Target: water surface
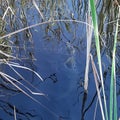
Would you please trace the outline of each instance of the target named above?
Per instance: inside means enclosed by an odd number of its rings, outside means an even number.
[[[86,45],[87,41],[86,32],[86,24],[70,21],[64,21],[60,22],[56,21],[57,22],[49,22],[17,33],[11,36],[5,38],[0,41],[4,44],[10,46],[10,48],[7,47],[2,47],[3,51],[6,48],[6,53],[16,57],[16,59],[9,59],[8,63],[16,65],[16,63],[22,66],[27,67],[37,72],[43,79],[43,83],[36,75],[36,74],[28,70],[16,67],[12,67],[8,65],[1,63],[1,71],[13,77],[18,81],[25,85],[32,91],[37,92],[41,92],[45,94],[45,96],[40,96],[31,94],[29,90],[24,87],[13,80],[12,81],[30,95],[29,97],[24,94],[14,86],[9,83],[5,78],[1,77],[0,84],[0,120],[14,120],[14,106],[16,109],[16,114],[17,120],[85,120],[89,120],[89,118],[93,119],[96,114],[96,120],[102,120],[101,115],[97,97],[95,84],[92,69],[90,65],[89,79],[89,83],[87,99],[86,97],[85,99],[83,86],[84,82],[84,77],[86,61]],[[14,12],[13,16],[10,10],[4,19],[5,25],[3,23],[0,28],[1,36],[5,35],[20,29],[34,24],[41,23],[45,21],[60,20],[76,20],[86,22],[86,14],[88,11],[88,1],[84,0],[78,1],[80,0],[51,0],[41,1],[35,0],[38,6],[43,15],[44,20],[37,10],[34,3],[30,0],[21,0],[17,1],[11,0],[9,4]],[[101,0],[97,2],[97,12],[98,16],[99,32],[101,36],[101,52],[103,69],[103,73],[105,82],[105,86],[107,101],[107,106],[109,106],[109,91],[111,59],[112,53],[115,23],[107,24],[111,21],[116,20],[117,9],[116,8],[111,1],[103,1]],[[118,37],[117,51],[116,64],[117,62],[116,68],[118,104],[118,114],[120,117],[119,104],[120,95],[119,68],[119,39]],[[96,48],[95,50],[94,35],[92,41],[91,52],[93,56],[95,62],[97,65]],[[0,5],[0,14],[2,18],[8,5],[8,3],[4,1]],[[4,43],[3,40],[8,41]],[[5,57],[0,55],[3,59]],[[95,114],[95,109],[97,109]],[[35,99],[31,99],[31,97]]]

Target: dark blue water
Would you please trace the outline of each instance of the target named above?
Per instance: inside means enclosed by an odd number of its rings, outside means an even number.
[[[12,55],[16,56],[17,59],[11,59],[8,64],[14,64],[16,63],[22,66],[27,67],[36,72],[42,77],[43,81],[41,81],[35,73],[25,69],[18,67],[12,67],[8,65],[0,65],[3,72],[13,77],[23,85],[16,82],[12,79],[11,80],[23,90],[25,91],[25,94],[19,89],[9,83],[6,79],[2,77],[0,83],[0,120],[14,120],[14,105],[16,109],[16,116],[17,120],[80,120],[85,120],[94,119],[94,115],[97,116],[95,120],[101,120],[101,114],[99,106],[93,74],[91,66],[90,67],[89,78],[89,82],[88,93],[87,98],[85,98],[83,86],[84,82],[84,77],[86,61],[86,25],[74,22],[67,22],[53,22],[41,25],[24,31],[16,34],[12,35],[10,39],[12,48]],[[85,21],[85,14],[87,11],[87,1],[71,1],[67,0],[67,1],[62,0],[62,1],[44,1],[37,2],[45,18],[44,22],[45,21],[55,19],[75,19]],[[41,17],[36,9],[31,2],[19,1],[21,2],[13,2],[14,4],[13,8],[16,9],[16,13],[17,17],[13,18],[16,20],[12,23],[12,27],[8,23],[6,28],[10,28],[5,31],[9,33],[18,29],[41,22],[42,22]],[[114,31],[106,32],[106,28],[110,26],[105,27],[100,29],[101,34],[104,39],[101,43],[101,50],[103,69],[103,73],[105,81],[105,87],[107,100],[107,104],[109,107],[109,88],[110,78],[111,52],[112,44],[107,38],[111,39],[112,35],[109,34]],[[91,50],[96,64],[97,63],[96,50],[95,51],[94,36],[93,39]],[[119,62],[117,62],[117,86],[118,100],[119,102]],[[105,11],[101,7],[102,2],[100,1],[98,4],[98,11],[101,10],[100,14]],[[35,95],[30,93],[29,88],[33,92],[39,93],[43,93],[46,95]],[[120,107],[118,102],[118,116]],[[107,48],[104,43],[109,46]],[[104,13],[107,15],[109,14],[106,12]],[[29,89],[24,88],[27,86]],[[96,108],[96,114],[94,113]],[[10,17],[8,14],[8,18]],[[119,49],[119,43],[118,46]],[[118,57],[119,60],[119,54]]]

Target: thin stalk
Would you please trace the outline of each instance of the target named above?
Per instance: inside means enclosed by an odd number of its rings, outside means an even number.
[[[99,78],[95,64],[93,60],[92,54],[91,56],[90,54],[92,66],[94,78],[97,92],[99,102],[102,116],[102,120],[106,120],[105,119],[103,108],[102,102],[100,94],[101,89],[100,91],[99,86],[98,78],[99,80]]]
[[[44,20],[44,17],[37,4],[35,1],[36,0],[32,0],[33,4],[39,13],[43,20]]]
[[[105,112],[106,120],[108,120],[108,114],[107,110],[106,99],[104,85],[103,77],[102,70],[101,57],[100,52],[100,48],[99,35],[98,31],[97,16],[96,11],[95,4],[94,0],[90,0],[90,1],[91,12],[92,18],[94,29],[95,40],[97,53],[98,61],[100,76],[101,80],[102,90],[104,102]]]
[[[59,116],[51,110],[48,108],[43,104],[35,98],[31,96],[31,95],[21,88],[16,84],[15,85],[14,81],[11,81],[15,79],[14,78],[4,73],[0,72],[0,75],[4,78],[10,83],[24,94],[30,98],[32,99],[30,100],[32,100],[40,105],[54,116],[57,118],[59,118]]]
[[[7,34],[3,36],[0,36],[0,39],[3,39],[7,37],[11,37],[11,36],[24,31],[28,29],[36,27],[42,25],[51,23],[56,22],[75,22],[76,23],[88,25],[89,27],[93,27],[91,25],[83,21],[78,20],[66,19],[61,19],[57,20],[53,20],[51,21],[49,20],[50,21],[41,22],[28,26],[21,29],[15,31]]]
[[[17,120],[16,113],[16,109],[14,105],[14,120]]]
[[[88,78],[89,68],[90,54],[91,47],[92,35],[93,28],[89,27],[91,26],[86,25],[87,39],[87,48],[86,61],[85,75],[84,82],[84,88],[85,92],[87,92],[88,86],[88,81],[89,83]],[[92,19],[90,15],[90,11],[89,11],[86,18],[86,22],[91,25],[92,25]],[[89,3],[88,10],[90,10],[90,5]]]
[[[114,111],[114,120],[117,120],[117,103],[116,88],[116,81],[115,66],[115,58],[116,50],[117,38],[118,32],[119,20],[118,19],[119,19],[120,7],[119,8],[118,18],[117,21],[115,34],[114,39],[113,53],[112,56],[112,63],[111,76],[110,91],[110,120],[113,120],[113,109]],[[114,105],[114,109],[113,107]]]

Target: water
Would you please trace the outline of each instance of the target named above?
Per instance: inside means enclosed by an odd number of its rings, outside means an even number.
[[[90,65],[89,80],[88,94],[89,95],[85,96],[83,87],[86,58],[86,25],[74,22],[66,21],[60,22],[56,22],[52,22],[28,29],[3,39],[2,44],[4,39],[7,41],[5,45],[11,46],[11,50],[7,48],[7,53],[16,57],[18,59],[9,59],[9,64],[19,65],[30,68],[38,73],[42,77],[44,81],[42,82],[35,73],[25,69],[10,66],[5,64],[1,64],[1,71],[13,77],[18,81],[22,83],[21,85],[13,79],[10,80],[17,85],[25,91],[25,94],[19,90],[10,83],[5,78],[1,77],[0,86],[0,120],[14,120],[14,108],[15,106],[17,120],[81,120],[85,120],[94,119],[95,111],[97,105],[96,120],[101,120],[101,114],[99,104],[97,101],[97,97],[95,83],[91,66]],[[15,9],[15,16],[8,13],[5,18],[6,23],[4,26],[0,27],[0,31],[5,31],[1,35],[7,34],[25,27],[35,24],[50,20],[67,19],[77,20],[82,21],[86,21],[86,14],[87,10],[88,2],[83,0],[79,1],[71,0],[55,0],[51,1],[47,0],[46,1],[40,0],[41,1],[36,0],[38,6],[39,6],[45,20],[43,20],[41,16],[35,7],[32,3],[31,0],[27,1],[22,0],[18,1],[11,0],[9,4],[11,4],[14,11]],[[113,2],[109,1],[98,1],[97,6],[99,29],[100,34],[103,39],[101,39],[101,53],[102,57],[103,73],[105,82],[105,86],[107,101],[107,106],[109,106],[109,92],[111,57],[114,34],[114,24],[106,24],[109,22],[115,20],[116,16],[116,8],[111,8]],[[117,49],[117,65],[116,67],[117,87],[118,102],[120,97],[119,86],[119,42],[118,40]],[[94,40],[94,36],[93,39],[91,51],[96,64],[97,60]],[[0,14],[2,17],[6,8],[4,1],[2,2],[0,10]],[[30,92],[32,91],[38,93],[43,93],[46,94],[42,96],[35,95]],[[119,101],[118,104],[118,116],[120,116],[119,105]],[[25,88],[23,85],[27,86],[29,89]],[[30,96],[24,95],[26,94]]]

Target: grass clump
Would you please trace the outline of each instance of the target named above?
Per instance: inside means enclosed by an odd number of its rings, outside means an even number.
[[[10,52],[11,49],[7,46],[8,44],[9,43],[5,43],[3,47],[3,40],[6,38],[32,28],[45,24],[62,22],[69,23],[69,22],[74,23],[84,24],[88,27],[86,27],[87,31],[87,48],[86,63],[85,78],[85,82],[84,87],[85,91],[87,91],[88,85],[88,79],[89,65],[89,61],[91,57],[92,69],[93,67],[93,73],[95,80],[98,97],[102,115],[102,119],[105,120],[109,120],[107,119],[113,120],[113,113],[114,115],[114,120],[117,120],[117,105],[116,88],[115,61],[115,56],[117,40],[118,28],[118,19],[117,21],[116,30],[114,39],[114,43],[112,59],[111,79],[110,88],[110,115],[108,115],[107,105],[106,102],[106,98],[105,93],[103,76],[102,71],[102,65],[100,47],[99,33],[98,30],[97,17],[95,5],[95,1],[94,0],[90,0],[90,5],[88,9],[92,8],[91,9],[91,17],[90,14],[90,10],[87,17],[87,22],[85,22],[73,19],[50,19],[49,21],[45,21],[44,15],[43,15],[38,6],[36,1],[34,0],[32,2],[33,5],[36,9],[39,12],[40,16],[44,22],[40,22],[23,28],[22,29],[18,29],[13,32],[9,33],[5,35],[1,35],[0,38],[0,58],[2,54],[3,56],[11,58],[16,59],[16,57],[12,56]],[[46,107],[39,102],[38,100],[31,96],[36,95],[41,95],[45,96],[43,93],[35,91],[33,91],[28,87],[23,84],[13,77],[2,72],[0,72],[0,75],[5,79],[11,84],[27,96],[42,106],[54,115],[58,117],[55,113],[51,111]],[[15,63],[6,61],[7,60],[3,60],[3,63],[9,66],[13,71],[16,74],[23,80],[25,81],[24,77],[19,73],[17,72],[15,68],[17,68],[27,70],[33,73],[42,81],[44,81],[44,80],[38,73],[31,69],[20,65],[20,64]],[[100,75],[99,76],[94,63],[92,55],[90,53],[92,37],[92,31],[94,27],[95,42],[96,44],[97,56],[98,60],[99,72]],[[12,9],[8,6],[2,18],[3,20],[5,19],[8,12],[9,10],[11,14],[14,15],[14,13]],[[101,90],[102,90],[103,98],[103,105],[102,103],[101,94]],[[100,90],[98,81],[100,81],[102,88],[101,86],[102,89],[101,88]],[[7,51],[2,50],[2,49],[6,49],[4,48],[8,48]],[[28,82],[26,83],[31,85],[29,86],[35,88],[29,83]],[[20,86],[24,87],[25,90],[23,90]],[[93,28],[91,25],[93,21]],[[92,16],[92,21],[91,19]],[[0,30],[1,32],[1,27]],[[7,53],[9,52],[10,54]],[[109,116],[110,118],[107,117]],[[114,112],[113,110],[114,108]]]
[[[100,46],[99,36],[98,29],[97,18],[95,4],[94,0],[90,0],[91,12],[93,24],[94,30],[95,40],[97,53],[98,61],[100,76],[102,88],[102,91],[104,99],[104,107],[101,107],[101,109],[102,115],[103,120],[108,120],[108,114],[106,102],[106,98],[105,93],[104,84],[102,72],[102,66],[101,61]],[[112,120],[117,120],[117,103],[116,88],[116,79],[115,64],[115,57],[116,47],[117,41],[118,27],[119,25],[118,24],[119,20],[117,19],[116,30],[115,29],[114,43],[112,56],[112,60],[111,75],[110,91],[110,111],[109,115],[110,113],[109,117],[110,117],[109,119]],[[119,19],[119,16],[120,12],[118,13],[118,17]],[[120,11],[120,7],[118,4],[119,10]],[[103,108],[105,108],[105,110],[102,109]],[[105,116],[104,118],[104,114],[105,112]],[[100,101],[99,101],[100,103],[102,102]]]
[[[92,17],[93,24],[94,30],[95,40],[97,53],[98,61],[100,76],[102,88],[102,90],[104,101],[105,112],[106,120],[108,120],[108,114],[107,110],[106,99],[104,85],[103,77],[102,70],[101,56],[100,51],[100,47],[99,34],[98,30],[97,17],[96,11],[95,4],[94,0],[90,0],[91,13]],[[104,120],[104,115],[103,118]]]

